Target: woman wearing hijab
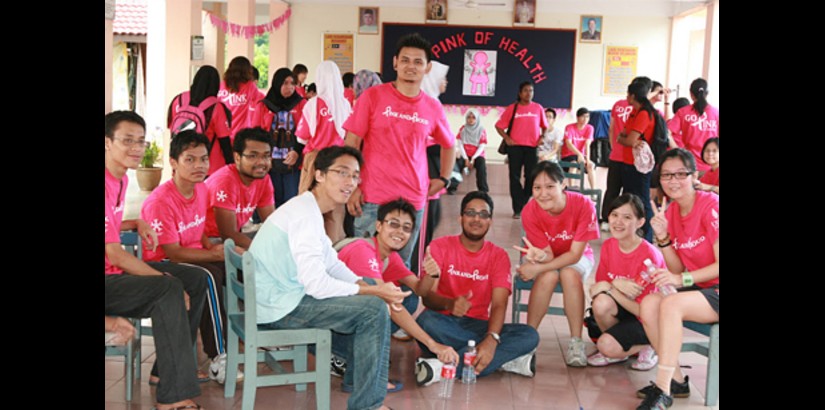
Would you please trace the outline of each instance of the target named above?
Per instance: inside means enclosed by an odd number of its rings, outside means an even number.
[[[232,119],[231,111],[221,102],[216,102],[204,111],[207,127],[204,133],[209,138],[209,169],[207,175],[211,175],[226,164],[234,163],[230,139]],[[173,119],[180,108],[187,105],[198,106],[209,97],[217,97],[221,85],[220,74],[214,66],[205,65],[200,68],[194,78],[189,90],[177,95],[170,104],[167,115],[168,128],[171,128]]]
[[[270,171],[270,176],[273,184],[276,208],[298,194],[300,175],[301,153],[304,147],[296,138],[294,134],[301,117],[301,112],[306,101],[295,90],[296,79],[291,70],[283,66],[274,73],[270,89],[264,98],[257,102],[251,112],[250,127],[260,127],[272,133],[274,141],[272,153],[272,167]]]
[[[366,69],[362,69],[357,72],[353,81],[353,85],[355,97],[356,101],[364,91],[372,86],[379,85],[383,83],[379,75],[372,71]]]
[[[457,137],[458,146],[457,151],[461,157],[460,161],[466,164],[468,171],[475,168],[477,173],[476,177],[477,189],[484,192],[488,192],[489,188],[487,182],[486,170],[485,149],[487,142],[486,129],[481,125],[479,115],[477,109],[469,109],[465,115],[465,124],[459,131]],[[461,164],[460,168],[465,168]]]

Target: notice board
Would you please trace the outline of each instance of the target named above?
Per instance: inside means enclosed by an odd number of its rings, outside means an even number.
[[[341,73],[353,72],[354,62],[354,35],[350,33],[323,33],[323,61],[330,60],[336,63]]]

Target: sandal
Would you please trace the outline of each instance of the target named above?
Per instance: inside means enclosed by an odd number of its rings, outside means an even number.
[[[194,409],[198,410],[203,408],[199,404],[196,404],[192,405],[188,405],[176,407],[171,408],[170,410],[177,410]],[[158,408],[153,406],[150,410],[159,410]]]
[[[392,393],[397,392],[402,390],[404,386],[400,380],[395,380],[391,379],[387,381],[396,387],[387,389],[387,393]],[[346,393],[352,393],[353,389],[353,386],[342,383],[341,386],[341,390]]]

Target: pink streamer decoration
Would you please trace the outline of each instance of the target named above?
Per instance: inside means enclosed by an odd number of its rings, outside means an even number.
[[[217,28],[230,35],[238,37],[242,36],[248,39],[258,35],[273,31],[277,29],[286,22],[291,15],[291,8],[285,11],[282,15],[271,21],[261,25],[241,25],[234,23],[230,23],[211,13],[210,14],[210,22]]]

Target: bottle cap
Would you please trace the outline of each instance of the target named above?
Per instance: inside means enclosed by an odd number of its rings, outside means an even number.
[[[474,347],[476,346],[476,342],[473,340],[469,340],[468,342],[468,346],[470,347]]]

